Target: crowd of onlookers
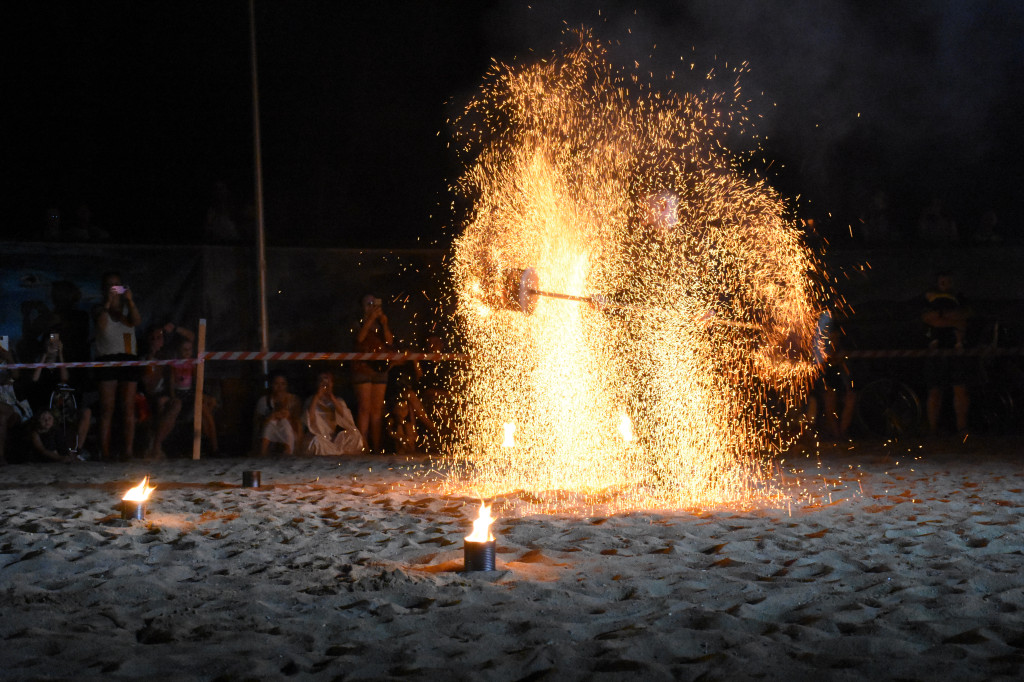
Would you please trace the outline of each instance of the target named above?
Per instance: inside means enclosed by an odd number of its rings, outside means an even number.
[[[74,283],[63,281],[52,284],[52,308],[37,302],[28,312],[25,337],[16,344],[21,357],[6,342],[0,351],[0,463],[15,461],[70,462],[143,458],[157,461],[170,456],[191,456],[197,402],[204,453],[220,455],[217,421],[218,400],[209,394],[196,399],[196,332],[169,321],[142,326],[143,317],[134,293],[117,272],[108,272],[101,277],[102,300],[88,312],[77,309],[82,294]],[[415,362],[399,357],[382,300],[371,294],[362,299],[362,317],[353,335],[354,350],[367,353],[397,353],[392,359],[357,361],[342,365],[355,397],[354,411],[334,388],[343,373],[325,369],[315,371],[315,384],[308,398],[300,398],[289,384],[289,373],[282,367],[270,373],[254,402],[251,455],[332,455],[391,452],[402,453],[436,451],[442,431],[450,422],[452,396],[445,362]],[[71,363],[91,360],[108,364],[93,368],[66,367],[6,368],[9,363]],[[443,352],[444,343],[438,334],[428,334],[420,351]],[[143,360],[154,364],[128,364]]]

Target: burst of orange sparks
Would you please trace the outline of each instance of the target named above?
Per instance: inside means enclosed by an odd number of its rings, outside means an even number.
[[[608,64],[602,47],[584,33],[579,45],[554,58],[525,67],[494,65],[482,90],[463,116],[457,139],[471,164],[457,187],[475,203],[456,245],[452,268],[458,312],[469,350],[463,419],[466,438],[451,455],[455,470],[486,497],[522,490],[543,501],[541,510],[566,509],[597,498],[620,509],[702,506],[751,500],[768,478],[767,453],[779,449],[781,436],[773,431],[770,401],[785,403],[803,391],[814,370],[802,349],[809,347],[823,293],[810,276],[821,268],[805,244],[782,199],[763,182],[742,174],[720,141],[731,117],[710,105],[717,98],[659,93]],[[544,290],[591,298],[596,291],[620,304],[615,310],[541,297],[531,315],[506,305],[509,273],[534,267]],[[499,447],[492,435],[512,418],[518,448]],[[610,437],[626,423],[630,437]]]

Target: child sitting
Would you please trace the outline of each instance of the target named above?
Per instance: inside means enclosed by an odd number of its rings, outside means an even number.
[[[400,398],[394,404],[393,409],[387,419],[386,432],[397,454],[404,454],[417,452],[417,442],[416,421],[412,414],[409,403],[404,398]]]
[[[48,409],[42,411],[32,420],[28,437],[31,455],[34,460],[49,462],[74,463],[77,457],[69,451],[62,430],[55,428],[56,420],[52,412]]]

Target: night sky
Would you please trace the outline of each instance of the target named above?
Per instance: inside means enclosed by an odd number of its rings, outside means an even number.
[[[1017,118],[1024,98],[1024,4],[1014,0],[983,2],[854,1],[682,2],[275,2],[256,0],[267,238],[269,243],[357,247],[408,247],[442,245],[451,239],[448,184],[458,173],[447,122],[479,85],[491,59],[531,61],[556,49],[566,27],[590,26],[623,67],[637,61],[657,79],[683,66],[675,87],[732,89],[731,68],[749,63],[740,83],[755,115],[771,182],[788,196],[802,195],[796,209],[841,234],[880,189],[888,192],[895,219],[910,225],[930,196],[938,194],[967,229],[985,209],[997,209],[1008,238],[1022,218],[1016,199],[1024,140]],[[152,2],[134,1],[39,2],[3,11],[4,151],[7,178],[0,187],[0,233],[6,239],[37,240],[48,205],[60,207],[66,225],[82,202],[91,206],[95,222],[119,242],[199,243],[214,183],[225,182],[241,223],[254,197],[248,7],[244,0]],[[721,76],[709,82],[702,77],[713,69]]]

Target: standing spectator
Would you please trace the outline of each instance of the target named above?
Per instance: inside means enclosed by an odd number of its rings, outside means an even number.
[[[95,335],[96,360],[103,362],[112,362],[138,359],[135,329],[141,322],[141,316],[135,304],[132,291],[124,285],[120,274],[116,272],[107,272],[101,278],[102,303],[93,308]],[[135,415],[135,397],[137,388],[138,374],[136,367],[104,367],[97,369],[96,375],[100,398],[100,410],[99,425],[101,458],[108,461],[111,457],[111,433],[115,409],[119,403],[121,408],[123,435],[123,454],[125,458],[133,458],[133,452],[136,420]]]
[[[820,398],[821,417],[823,434],[828,438],[839,441],[848,439],[856,405],[856,395],[854,384],[848,364],[842,357],[835,357],[841,348],[840,333],[830,310],[826,309],[820,313],[812,350],[814,361],[819,369],[819,375],[808,398],[807,413],[807,422],[813,426],[818,417]],[[840,409],[840,395],[842,404]]]
[[[963,297],[955,291],[952,275],[944,271],[937,274],[935,286],[927,291],[924,297],[924,311],[920,317],[927,327],[926,335],[931,349],[963,350],[967,324],[971,311],[965,304]],[[941,355],[926,359],[925,373],[928,389],[926,408],[930,435],[937,436],[945,389],[952,387],[956,427],[961,437],[967,437],[969,398],[966,360],[962,357]]]
[[[281,449],[285,455],[292,455],[296,450],[297,443],[302,433],[301,418],[301,406],[298,397],[290,392],[286,376],[280,370],[270,373],[269,392],[260,398],[255,408],[254,423],[259,435],[259,456],[265,457],[272,446]]]
[[[389,361],[385,360],[357,361],[352,363],[352,381],[356,396],[357,410],[357,424],[359,432],[365,434],[370,451],[381,452],[384,410],[388,379]],[[379,353],[393,350],[393,335],[388,325],[388,319],[382,308],[382,300],[368,293],[362,300],[363,314],[361,323],[356,335],[356,351],[363,353]]]

